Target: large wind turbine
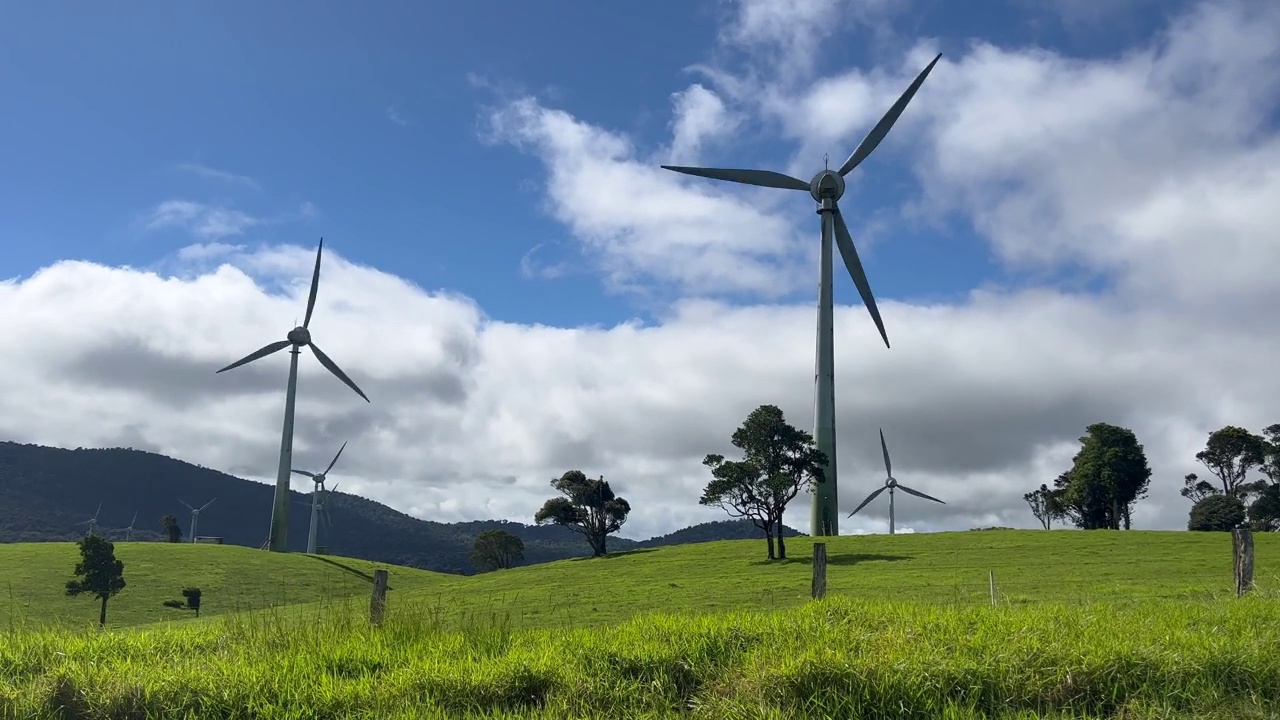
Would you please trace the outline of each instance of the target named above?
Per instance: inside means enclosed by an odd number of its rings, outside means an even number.
[[[318,516],[320,507],[319,498],[319,493],[325,490],[324,485],[327,475],[333,468],[345,448],[345,441],[330,464],[323,472],[315,473],[303,470],[292,469],[292,472],[311,478],[314,484],[312,495],[310,523],[306,553],[316,555]]]
[[[192,512],[191,527],[190,534],[191,538],[190,542],[195,544],[197,536],[198,518],[200,513],[215,501],[216,497],[200,507],[196,508],[186,503],[180,499],[180,503],[187,507]]]
[[[102,502],[100,501],[99,505],[93,516],[87,520],[75,524],[78,525],[86,525],[87,529],[85,537],[95,534],[97,527],[98,517],[100,513]]]
[[[894,493],[895,488],[910,494],[945,505],[943,501],[900,484],[892,475],[890,458],[884,438],[883,432],[881,429],[880,436],[886,471],[885,485],[873,492],[849,514],[850,518],[887,489],[889,490],[889,534],[895,534]]]
[[[848,270],[887,347],[889,343],[881,317],[846,224],[837,204],[845,189],[845,177],[864,160],[882,141],[940,58],[940,53],[917,77],[837,171],[826,168],[807,182],[774,171],[666,166],[662,168],[692,175],[765,187],[806,191],[817,201],[821,224],[820,276],[818,305],[815,414],[815,436],[817,447],[828,457],[823,481],[814,488],[811,509],[811,536],[838,535],[838,495],[834,417],[834,357],[833,348],[832,247],[833,237]]]
[[[267,547],[272,552],[287,552],[287,518],[297,379],[298,357],[302,347],[309,345],[319,362],[328,370],[368,402],[368,398],[350,378],[313,342],[308,328],[316,300],[320,271],[323,242],[321,238],[317,254],[304,321],[302,325],[288,332],[287,339],[270,344],[234,363],[217,371],[221,373],[275,353],[287,347],[291,347],[290,369],[288,378],[281,445],[269,536]]]

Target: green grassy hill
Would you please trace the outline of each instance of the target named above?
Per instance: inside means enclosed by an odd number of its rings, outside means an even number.
[[[161,604],[168,599],[182,600],[181,588],[193,585],[202,589],[201,617],[272,606],[289,605],[354,596],[368,598],[374,568],[388,566],[361,560],[297,554],[275,554],[243,547],[205,544],[132,543],[116,542],[116,557],[125,563],[126,588],[108,604],[108,624],[116,627],[192,618],[191,612],[166,608]],[[7,587],[0,587],[0,623],[51,624],[74,626],[97,622],[98,604],[94,598],[66,596],[64,588],[80,555],[75,543],[42,543],[0,544],[0,577]],[[424,570],[394,567],[390,587],[398,593],[428,587],[445,575]]]
[[[989,572],[994,573],[1001,604],[1098,601],[1116,603],[1154,599],[1204,599],[1232,592],[1229,533],[992,530],[933,534],[828,538],[828,593],[852,598],[910,603],[971,605],[989,603]],[[637,550],[595,559],[573,559],[467,577],[390,566],[392,607],[436,608],[449,618],[502,615],[522,627],[584,626],[617,623],[648,612],[709,612],[782,609],[808,600],[812,538],[789,539],[789,561],[765,563],[763,541],[727,541]],[[374,563],[341,558],[273,554],[239,547],[183,544],[116,543],[130,587],[110,602],[111,625],[132,625],[188,616],[161,606],[163,599],[178,599],[183,585],[199,585],[204,592],[203,616],[259,607],[312,603],[348,597],[366,603]],[[97,619],[93,600],[64,597],[62,589],[78,556],[72,543],[0,545],[0,561],[11,590],[0,589],[0,623],[9,611],[35,622],[82,623]],[[1256,534],[1256,583],[1262,593],[1280,591],[1280,534]]]

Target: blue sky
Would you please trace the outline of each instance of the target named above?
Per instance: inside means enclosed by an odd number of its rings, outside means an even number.
[[[689,66],[711,62],[739,68],[734,49],[716,43],[732,5],[713,2],[645,2],[622,13],[608,3],[560,2],[449,5],[416,4],[131,2],[129,10],[30,2],[11,8],[0,34],[0,91],[6,99],[0,132],[0,237],[5,238],[0,277],[23,276],[66,257],[147,268],[193,240],[185,226],[146,230],[142,220],[161,202],[179,200],[227,208],[264,221],[215,239],[231,243],[312,243],[322,234],[348,258],[396,272],[428,289],[448,288],[474,298],[495,319],[563,325],[610,324],[654,311],[650,300],[604,287],[567,228],[549,216],[538,186],[545,174],[536,158],[480,138],[481,115],[508,96],[529,93],[592,124],[626,134],[642,149],[667,142],[672,95],[697,79]],[[1066,16],[1016,0],[966,9],[930,0],[897,22],[917,37],[935,37],[942,52],[959,52],[973,36],[1011,47],[1033,44],[1083,57],[1114,53],[1159,28],[1161,4],[1147,4],[1099,18]],[[884,298],[946,298],[1005,275],[963,219],[950,218],[943,227],[901,223],[863,259],[878,295]],[[864,207],[888,214],[918,190],[887,144],[863,168],[870,182],[850,191],[843,205],[854,223]],[[832,12],[839,36],[823,44],[823,64],[834,69],[863,66],[903,52],[907,42]],[[737,143],[717,148],[705,161],[777,167],[796,149],[761,122]],[[542,263],[572,261],[574,271],[556,278],[524,277],[520,259],[536,246]],[[852,285],[840,278],[837,299],[854,302]],[[924,95],[948,79],[942,71],[925,83]],[[807,198],[790,202],[798,217],[811,211]],[[841,159],[853,148],[832,146],[827,151]],[[816,215],[806,227],[816,245]],[[671,299],[658,282],[648,292]],[[813,295],[807,283],[789,297]],[[822,159],[805,158],[814,172]]]
[[[660,163],[761,167],[810,178],[827,152],[838,165],[937,51],[944,56],[888,138],[852,176],[842,204],[894,345],[886,351],[845,273],[835,276],[836,403],[841,507],[853,507],[882,481],[878,431],[883,427],[900,480],[949,504],[899,509],[900,527],[928,530],[1035,525],[1021,495],[1066,470],[1086,425],[1103,420],[1134,429],[1156,474],[1134,520],[1143,528],[1185,528],[1187,502],[1176,493],[1209,432],[1228,423],[1261,430],[1280,401],[1274,268],[1280,265],[1280,7],[1272,0],[1003,0],[962,5],[938,0],[720,0],[610,5],[603,3],[407,4],[135,2],[125,11],[51,3],[16,4],[0,32],[0,328],[0,438],[62,446],[133,446],[269,482],[277,461],[284,354],[218,376],[213,370],[279,337],[302,315],[315,240],[327,240],[315,338],[374,401],[366,404],[309,360],[302,365],[295,452],[320,464],[344,441],[342,487],[429,520],[530,519],[552,478],[572,468],[606,476],[636,509],[623,535],[643,538],[723,514],[697,505],[708,452],[731,454],[731,431],[760,403],[776,404],[801,428],[811,424],[818,219],[806,194],[732,186],[659,170]],[[886,509],[867,507],[840,531],[884,532]]]

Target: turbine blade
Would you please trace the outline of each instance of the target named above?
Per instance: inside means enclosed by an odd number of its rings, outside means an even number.
[[[332,469],[345,448],[346,442],[344,442],[340,449],[333,459],[328,467],[324,472],[326,476]]]
[[[784,174],[771,171],[747,169],[728,169],[675,166],[661,165],[662,168],[686,174],[764,187],[809,191],[810,187],[809,183]]]
[[[888,477],[892,477],[891,467],[891,463],[884,437],[883,430],[880,428],[880,436],[884,461],[885,461],[886,473]]]
[[[861,142],[837,172],[844,177],[870,155],[888,133],[894,124],[899,118],[930,72],[941,57],[939,53],[916,78],[876,125]]]
[[[881,494],[887,487],[883,486],[882,487],[873,492],[860,504],[851,512],[850,512],[848,517],[851,517]]]
[[[246,364],[279,351],[291,345],[290,340],[283,340],[268,345],[233,363],[219,370],[217,370],[215,374],[227,371]]]
[[[933,497],[900,484],[897,485],[898,489],[921,498],[933,501],[942,504],[946,504],[945,502]]]
[[[307,328],[312,315],[317,295],[321,263],[321,257],[323,245],[323,238],[321,238],[318,248],[306,312],[304,319],[303,327]]]
[[[323,366],[347,385],[368,402],[370,402],[368,398],[348,376],[313,342],[310,345],[317,358]]]
[[[340,483],[336,483],[333,487],[327,490],[325,498],[326,502],[327,502],[329,494],[336,492],[336,488],[338,487]]]
[[[179,502],[185,506],[192,510],[195,510],[192,506],[188,504],[184,501],[180,499]]]
[[[314,478],[315,477],[314,473],[307,471],[303,470],[291,469],[291,472],[305,476]]]
[[[834,213],[836,243],[847,268],[887,348],[889,344],[883,322],[867,279],[849,232],[838,206]]]
[[[214,498],[209,501],[203,506],[199,509],[202,511],[209,506],[215,502],[217,498],[216,497]]]

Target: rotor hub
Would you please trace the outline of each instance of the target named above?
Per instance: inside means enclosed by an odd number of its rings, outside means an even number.
[[[323,474],[318,474],[313,477],[313,482],[318,485],[322,486],[326,479],[326,476]]]
[[[308,329],[304,327],[298,326],[288,333],[287,338],[292,344],[299,347],[309,345],[311,337]]]
[[[845,189],[845,179],[838,173],[828,168],[814,176],[810,184],[811,196],[820,203],[825,199],[836,201],[842,196]]]
[[[895,478],[890,477],[886,479],[885,486],[891,489],[897,487],[898,483]]]

